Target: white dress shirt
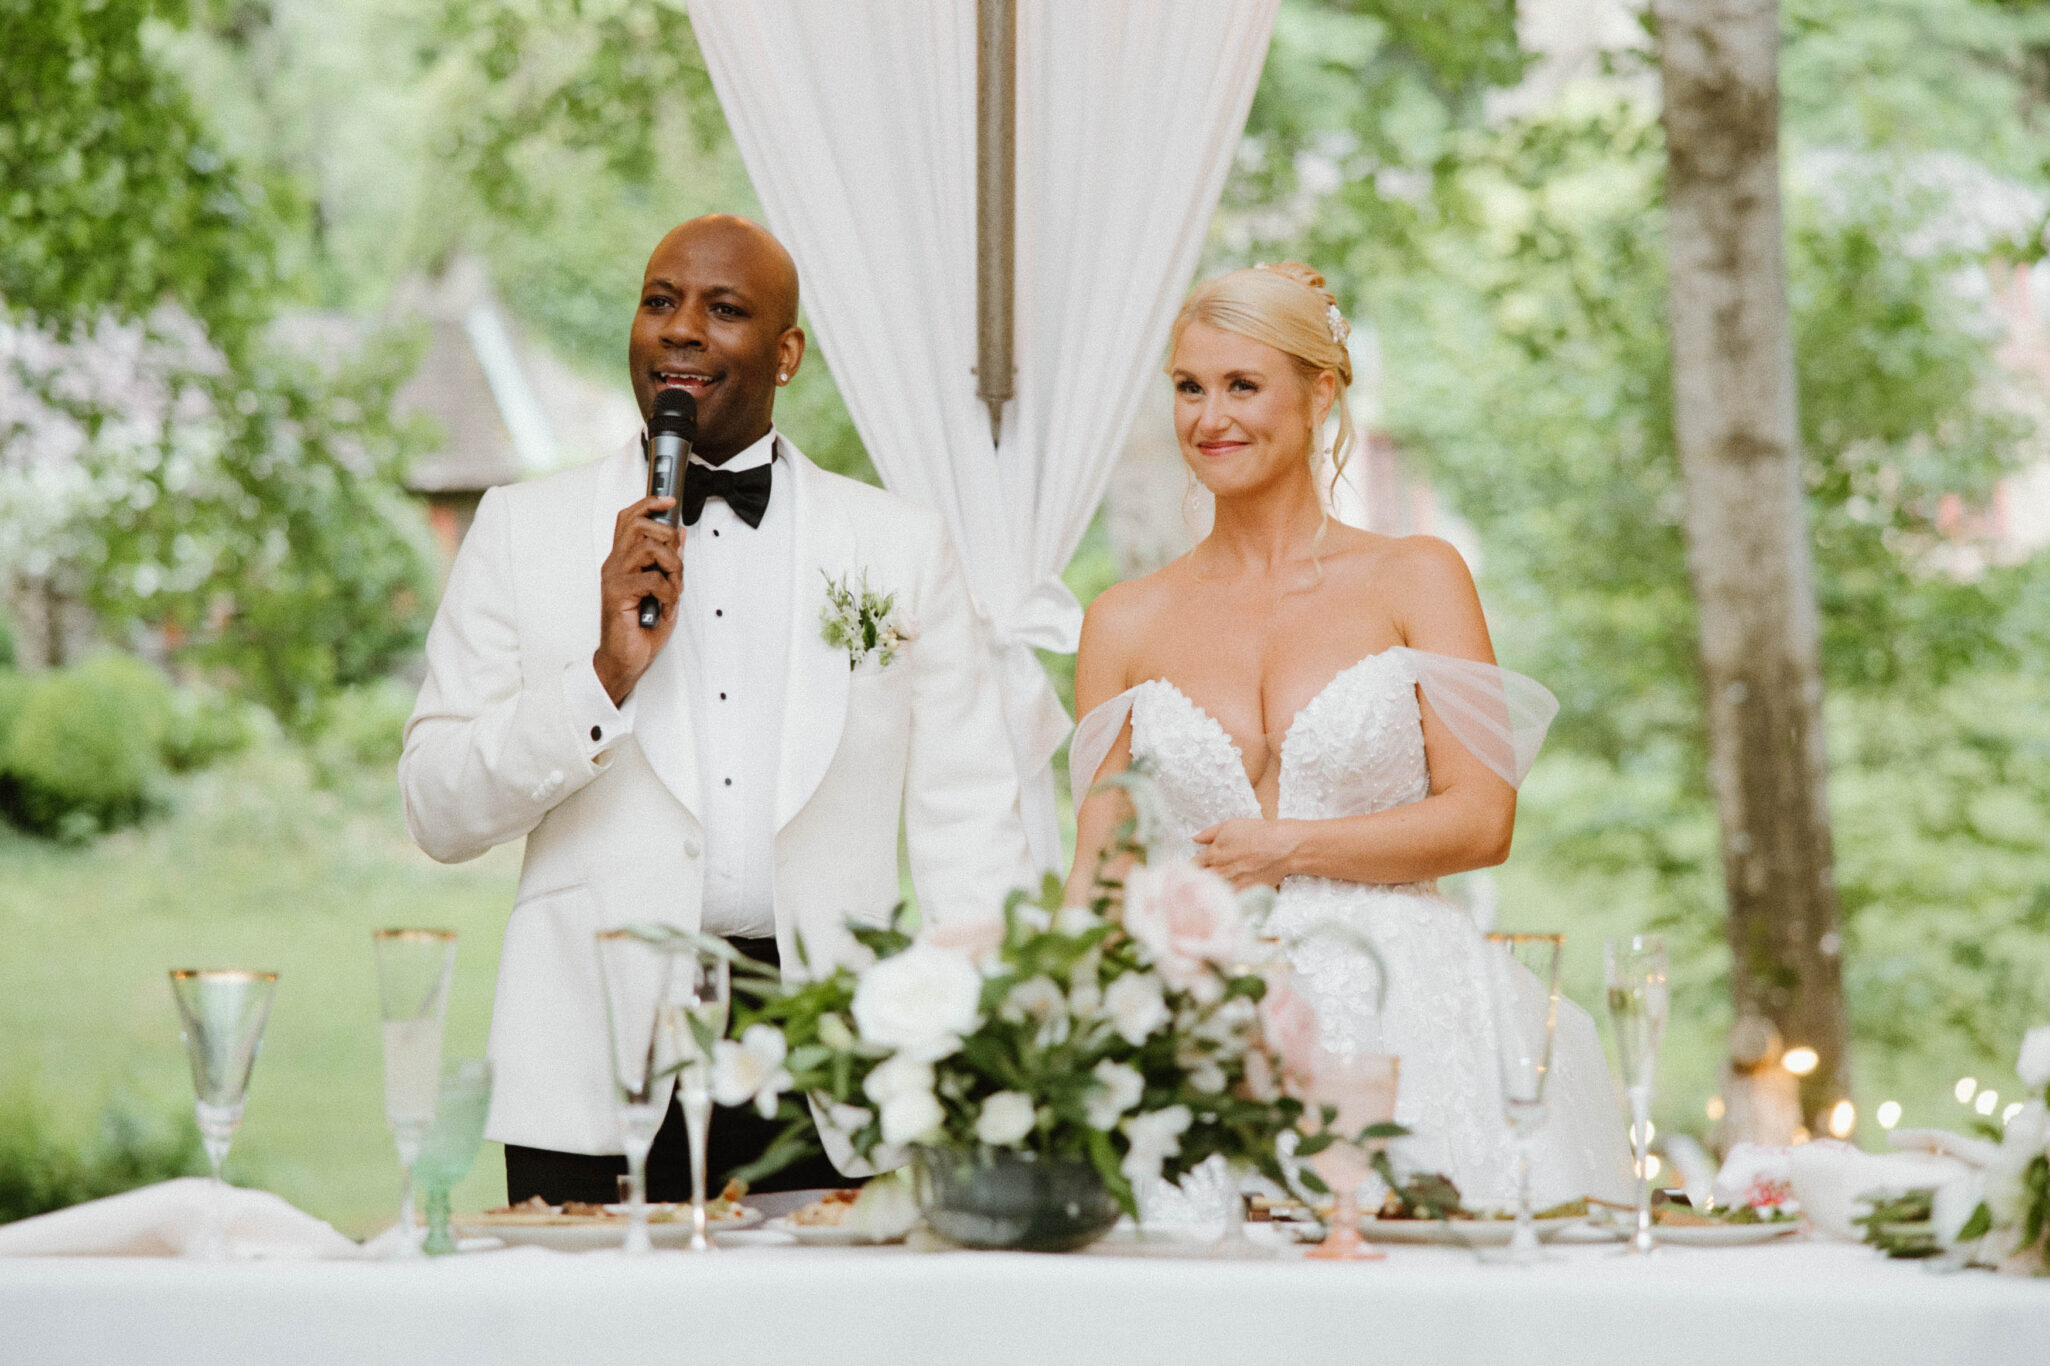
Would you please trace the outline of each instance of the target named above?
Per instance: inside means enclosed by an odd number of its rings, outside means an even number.
[[[773,852],[789,642],[795,523],[787,472],[779,469],[761,525],[752,528],[720,498],[707,498],[697,524],[684,529],[680,636],[703,805],[705,872],[702,928],[708,933],[734,937],[774,936]],[[772,462],[777,438],[774,430],[718,468],[736,472]]]

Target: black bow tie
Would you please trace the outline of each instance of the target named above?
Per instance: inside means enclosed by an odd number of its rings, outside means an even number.
[[[730,471],[692,461],[686,465],[680,503],[681,519],[685,525],[694,525],[699,520],[706,500],[715,497],[724,499],[735,514],[752,527],[759,527],[769,502],[772,479],[771,463],[766,463],[744,470]]]

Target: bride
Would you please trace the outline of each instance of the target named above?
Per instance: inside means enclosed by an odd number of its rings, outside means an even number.
[[[1317,486],[1318,435],[1336,404],[1335,470],[1354,441],[1343,395],[1351,377],[1346,322],[1319,273],[1288,263],[1232,272],[1197,287],[1173,324],[1170,362],[1177,441],[1191,473],[1215,496],[1214,528],[1192,551],[1154,574],[1107,589],[1087,612],[1076,668],[1077,733],[1070,752],[1078,794],[1142,757],[1149,762],[1184,846],[1177,852],[1241,885],[1279,888],[1268,931],[1287,943],[1295,978],[1316,1007],[1327,1045],[1401,1056],[1397,1118],[1415,1134],[1397,1147],[1403,1166],[1448,1174],[1470,1200],[1503,1201],[1514,1195],[1513,1155],[1499,1100],[1484,939],[1462,908],[1437,893],[1438,876],[1500,864],[1510,849],[1516,790],[1557,703],[1534,681],[1497,669],[1471,575],[1453,547],[1433,537],[1376,535],[1331,521]],[[1540,1206],[1582,1195],[1627,1201],[1632,1191],[1624,1125],[1590,1016],[1562,1000],[1546,1124],[1534,1154],[1533,1193]],[[1078,800],[1077,852],[1068,898],[1086,901],[1101,850],[1128,809],[1122,792],[1102,788]],[[1379,974],[1357,938],[1369,940],[1388,970],[1385,1000],[1375,1009]]]

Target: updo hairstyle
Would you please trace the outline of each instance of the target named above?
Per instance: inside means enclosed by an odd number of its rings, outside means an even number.
[[[1356,436],[1346,397],[1353,377],[1350,355],[1345,344],[1351,331],[1322,274],[1304,264],[1287,261],[1234,270],[1196,286],[1173,322],[1170,338],[1170,355],[1189,323],[1200,322],[1274,347],[1288,355],[1306,381],[1329,369],[1340,381],[1334,401],[1338,426],[1331,451],[1334,485],[1350,455]]]

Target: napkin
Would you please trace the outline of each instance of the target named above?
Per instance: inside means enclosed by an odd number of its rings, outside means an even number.
[[[1786,1155],[1795,1195],[1817,1232],[1845,1241],[1863,1241],[1864,1229],[1852,1221],[1869,1210],[1869,1202],[1861,1198],[1872,1192],[1932,1188],[1935,1192],[1932,1220],[1940,1243],[1948,1247],[1978,1202],[1984,1177],[1978,1168],[1953,1155],[1929,1151],[1870,1154],[1844,1143],[1824,1141],[1795,1146]]]
[[[273,1193],[232,1187],[217,1190],[210,1179],[189,1177],[172,1180],[0,1226],[0,1256],[182,1256],[202,1239],[212,1219],[223,1219],[227,1255],[232,1258],[320,1259],[360,1257],[358,1245],[328,1224],[300,1210]]]

